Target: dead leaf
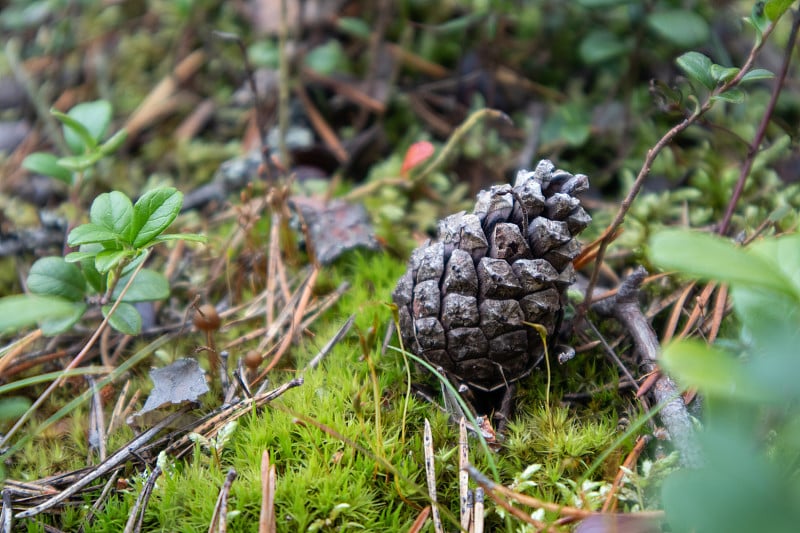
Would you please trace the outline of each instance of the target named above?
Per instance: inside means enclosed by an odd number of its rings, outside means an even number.
[[[141,410],[135,413],[132,418],[139,420],[146,415],[166,405],[178,405],[188,402],[198,402],[200,397],[209,390],[204,371],[199,366],[197,360],[184,358],[176,361],[166,367],[151,370],[150,374],[154,387]]]

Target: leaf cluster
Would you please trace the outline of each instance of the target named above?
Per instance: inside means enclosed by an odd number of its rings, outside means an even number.
[[[68,330],[85,314],[90,302],[100,304],[103,315],[116,330],[128,334],[139,334],[143,320],[134,303],[165,299],[169,294],[169,283],[162,273],[143,267],[150,247],[160,243],[178,239],[204,242],[199,235],[163,233],[179,214],[183,198],[182,193],[171,187],[162,187],[146,192],[135,204],[123,193],[116,191],[100,194],[91,205],[89,222],[75,227],[68,235],[67,244],[79,249],[63,257],[53,256],[41,258],[33,264],[27,278],[27,287],[31,294],[12,296],[0,299],[0,331],[14,330],[37,323],[48,336]]]

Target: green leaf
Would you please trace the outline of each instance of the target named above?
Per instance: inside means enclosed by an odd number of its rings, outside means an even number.
[[[330,40],[326,43],[315,47],[306,54],[305,61],[306,66],[311,69],[324,75],[330,75],[338,71],[346,71],[348,62],[346,54],[337,40]]]
[[[739,73],[740,69],[735,67],[724,67],[720,65],[716,64],[711,65],[710,73],[714,80],[718,83],[724,83],[732,79]]]
[[[756,33],[756,45],[761,44],[763,32],[768,28],[770,23],[769,19],[766,17],[764,9],[765,5],[763,1],[758,1],[753,4],[751,11],[751,16],[743,19],[755,29]]]
[[[182,205],[183,199],[183,194],[171,187],[165,187],[152,190],[146,193],[138,200],[134,206],[131,241],[135,247],[140,248],[146,245],[153,240],[167,228],[177,216]]]
[[[39,325],[42,331],[45,336],[54,336],[68,331],[82,317],[86,310],[87,304],[83,302],[74,302],[72,313],[62,317],[51,317],[40,320]]]
[[[137,335],[141,332],[142,320],[141,316],[137,309],[132,304],[121,302],[117,307],[114,313],[109,318],[109,323],[115,330],[128,335]],[[108,317],[108,314],[113,306],[109,304],[102,306],[102,312],[104,317]]]
[[[82,154],[96,147],[96,142],[87,128],[82,123],[71,116],[51,108],[51,114],[62,123],[64,136],[70,151],[74,154]]]
[[[69,261],[73,257],[81,263],[81,268],[84,276],[90,287],[100,294],[105,293],[106,283],[106,277],[98,272],[95,266],[95,257],[106,249],[101,244],[95,243],[90,244],[85,244],[80,246],[79,251],[68,254],[66,259]]]
[[[140,270],[136,278],[129,289],[121,299],[126,302],[132,302],[153,301],[166,299],[170,293],[169,283],[165,276],[158,272],[146,268]],[[116,285],[111,298],[116,299],[120,297],[121,292],[130,278],[132,273],[122,277]]]
[[[74,302],[82,301],[85,295],[86,282],[81,272],[76,265],[66,262],[62,257],[46,257],[38,260],[33,264],[27,278],[28,289],[35,294],[61,297]]]
[[[647,25],[663,38],[681,47],[690,47],[704,43],[708,40],[710,33],[709,26],[705,19],[692,10],[674,9],[676,10],[655,11],[647,16]]]
[[[0,298],[0,332],[17,331],[21,329],[38,323],[42,320],[64,318],[74,314],[77,303],[57,296],[47,296],[32,294],[23,294]]]
[[[164,234],[160,235],[154,239],[154,242],[162,242],[182,240],[184,241],[195,242],[204,244],[207,243],[207,239],[205,235],[195,234],[186,233],[184,234]]]
[[[597,64],[617,57],[627,52],[628,48],[624,42],[619,39],[616,35],[606,30],[593,30],[582,40],[579,49],[580,56],[585,63],[590,64]]]
[[[667,229],[657,233],[651,238],[649,247],[651,260],[662,268],[679,270],[691,276],[734,284],[757,287],[789,295],[798,300],[798,293],[791,282],[773,262],[765,260],[756,253],[749,252],[726,239],[697,231]]]
[[[123,237],[129,235],[131,223],[133,219],[133,206],[131,201],[124,193],[117,191],[101,194],[94,199],[90,211],[90,220],[92,223],[107,229]]]
[[[713,90],[716,84],[711,74],[712,61],[706,55],[694,51],[690,51],[677,58],[676,63],[684,72],[688,76],[690,80],[697,81],[709,90]]]
[[[96,256],[98,252],[85,252],[79,251],[77,252],[71,252],[66,255],[64,259],[69,263],[74,263],[83,261],[83,260],[91,258],[93,260]]]
[[[99,141],[105,133],[110,123],[112,115],[112,106],[108,101],[102,100],[79,103],[68,111],[66,115],[57,111],[51,113],[64,124],[64,135],[67,143],[73,153],[79,154],[97,147]]]
[[[684,386],[696,387],[706,395],[751,402],[763,402],[770,394],[769,388],[761,388],[750,378],[744,365],[732,355],[692,338],[671,343],[664,349],[660,362],[663,367]]]
[[[579,103],[571,103],[560,107],[545,121],[542,130],[542,138],[551,141],[564,141],[573,146],[579,146],[586,142],[590,135],[591,117],[585,107]]]
[[[133,252],[126,250],[105,250],[96,254],[94,263],[97,270],[101,274],[106,273],[113,269],[125,258],[131,255]]]
[[[41,152],[36,152],[29,155],[23,160],[22,165],[26,169],[36,173],[52,177],[69,185],[73,184],[73,174],[66,168],[58,164],[58,158],[52,154]]]
[[[745,92],[737,88],[733,88],[713,96],[712,95],[711,100],[715,100],[724,101],[736,104],[743,103],[745,99]]]
[[[339,17],[336,21],[337,27],[339,30],[346,34],[366,40],[371,36],[371,28],[367,22],[364,19],[351,17]]]
[[[21,396],[11,396],[13,397],[0,398],[0,422],[8,420],[15,420],[25,413],[32,403],[29,399]]]
[[[742,83],[747,82],[766,79],[771,79],[776,76],[770,71],[766,69],[754,69],[747,72],[740,80]]]
[[[69,246],[78,246],[83,244],[96,243],[112,243],[124,238],[119,234],[100,225],[90,223],[77,226],[69,233],[67,241]]]
[[[756,531],[785,532],[795,531],[800,520],[800,509],[797,505],[797,483],[791,477],[795,470],[794,465],[782,465],[768,459],[763,450],[769,446],[755,440],[761,429],[753,427],[750,434],[735,429],[726,424],[708,427],[698,435],[705,463],[698,469],[686,468],[672,473],[663,481],[662,498],[671,532],[708,532],[747,533]]]
[[[748,248],[752,253],[757,255],[770,262],[782,271],[793,283],[798,293],[800,293],[800,234],[792,234],[774,238],[766,238],[755,242]]]
[[[770,21],[775,22],[786,12],[791,5],[793,0],[768,0],[764,7],[764,14]]]

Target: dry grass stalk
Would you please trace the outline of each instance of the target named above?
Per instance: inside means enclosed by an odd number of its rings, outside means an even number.
[[[259,522],[259,533],[276,533],[276,517],[274,504],[276,484],[276,472],[275,465],[270,463],[269,452],[265,449],[262,454],[261,469],[261,479],[262,495],[261,508]]]
[[[437,501],[434,452],[433,447],[433,439],[430,424],[426,417],[424,424],[423,446],[424,448],[426,477],[428,492],[432,508],[432,516],[434,527],[436,533],[443,533],[443,529]]]

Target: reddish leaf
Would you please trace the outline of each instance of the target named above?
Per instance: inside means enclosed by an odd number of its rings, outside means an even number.
[[[419,165],[430,157],[435,151],[433,144],[427,141],[420,141],[411,145],[406,152],[401,169],[401,175],[406,176],[410,170]]]

